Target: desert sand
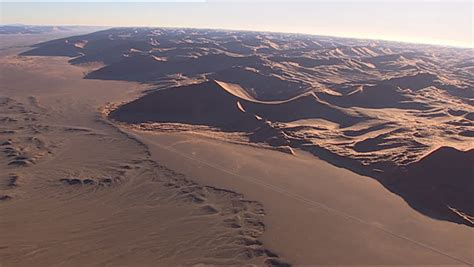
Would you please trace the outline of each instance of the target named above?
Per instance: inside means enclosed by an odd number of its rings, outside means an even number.
[[[469,50],[428,46],[298,35],[222,31],[138,28],[109,30],[35,44],[38,37],[21,41],[34,47],[5,46],[0,53],[0,143],[2,154],[0,161],[0,259],[5,266],[128,266],[225,265],[313,265],[318,266],[417,265],[468,266],[474,264],[473,191],[473,101],[472,57]]]
[[[0,255],[2,266],[157,266],[193,265],[202,263],[222,265],[252,263],[259,264],[279,262],[276,255],[264,248],[259,240],[264,228],[262,221],[264,213],[260,203],[246,199],[240,194],[211,186],[197,184],[184,175],[152,160],[146,147],[139,141],[118,129],[102,117],[98,109],[109,101],[121,101],[140,92],[144,86],[135,83],[82,80],[85,69],[68,65],[64,58],[19,58],[14,54],[2,54],[1,143],[1,172],[0,234],[1,246]]]

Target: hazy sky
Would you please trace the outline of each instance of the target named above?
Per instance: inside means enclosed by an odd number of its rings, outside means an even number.
[[[228,1],[223,0],[211,1],[158,1],[148,0],[137,2],[123,1],[119,3],[107,0],[99,2],[84,0],[75,3],[59,1],[45,3],[40,1],[30,2],[21,1],[7,2],[0,0],[0,23],[5,24],[13,23],[59,25],[139,26],[217,28],[307,33],[313,34],[367,38],[452,45],[470,47],[474,47],[473,26],[473,1],[360,1],[356,0],[348,1]]]

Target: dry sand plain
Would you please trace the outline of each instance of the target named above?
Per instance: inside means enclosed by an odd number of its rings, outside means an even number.
[[[115,107],[114,103],[125,103],[137,98],[152,85],[121,81],[86,80],[81,78],[90,70],[84,66],[72,66],[62,57],[19,57],[15,55],[23,49],[3,49],[1,57],[1,151],[0,256],[3,266],[89,266],[93,265],[134,266],[214,264],[218,265],[269,264],[284,264],[325,266],[407,265],[468,266],[474,262],[474,230],[469,225],[431,218],[413,209],[401,197],[392,193],[374,179],[330,164],[297,147],[276,146],[280,151],[258,142],[247,143],[241,134],[226,129],[222,132],[190,124],[143,124],[131,126],[105,118],[103,112]],[[336,108],[329,110],[326,117],[298,121],[297,126],[319,123],[325,130],[338,128],[327,118],[357,118],[357,114]],[[224,91],[239,97],[238,110],[266,111],[259,102],[235,88],[222,83]],[[260,122],[260,118],[250,116],[249,127]],[[303,100],[321,102],[310,95]],[[221,121],[213,120],[204,122],[211,125]],[[248,114],[242,118],[248,123]],[[182,117],[173,120],[182,123]],[[365,130],[348,128],[355,132]]]
[[[82,80],[85,69],[68,65],[64,58],[18,58],[14,50],[2,55],[1,72],[1,155],[0,254],[2,266],[153,266],[157,264],[164,266],[189,265],[203,263],[221,265],[251,263],[259,264],[278,262],[275,255],[265,249],[259,240],[264,227],[262,223],[263,211],[260,203],[245,199],[242,195],[210,186],[198,185],[185,176],[151,159],[146,146],[115,127],[102,117],[98,109],[109,101],[121,101],[138,93],[144,87],[135,83]]]

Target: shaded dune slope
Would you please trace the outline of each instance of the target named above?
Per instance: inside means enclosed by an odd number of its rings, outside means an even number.
[[[474,191],[474,148],[466,151],[461,151],[451,147],[440,147],[427,155],[418,161],[410,165],[403,171],[398,174],[397,184],[394,188],[401,193],[409,203],[416,206],[420,206],[433,212],[432,216],[437,218],[450,220],[474,226]]]
[[[320,97],[329,102],[342,107],[353,107],[376,108],[389,108],[412,109],[417,109],[421,110],[430,108],[427,104],[414,101],[409,95],[401,91],[401,89],[391,84],[386,84],[383,83],[375,85],[362,85],[347,94],[342,96],[338,96],[327,94],[320,94]]]
[[[364,119],[351,114],[320,100],[312,93],[307,93],[286,101],[263,102],[255,100],[244,90],[240,86],[217,81],[208,81],[202,83],[156,91],[122,106],[110,114],[113,119],[131,123],[150,122],[174,122],[217,127],[226,130],[250,131],[261,125],[264,120],[283,122],[288,122],[302,119],[319,118],[338,123],[343,126],[353,124]]]
[[[259,69],[255,69],[246,67],[234,67],[206,75],[210,79],[222,81],[230,83],[236,83],[238,84],[248,91],[254,94],[257,99],[265,101],[281,101],[299,95],[304,89],[309,87],[309,85],[303,82],[298,81],[286,80],[272,73],[270,68],[259,67]]]
[[[88,74],[85,78],[94,79],[130,80],[135,81],[151,80],[176,73],[180,73],[187,75],[214,72],[237,66],[249,66],[261,64],[262,60],[256,56],[232,56],[223,53],[219,54],[215,54],[202,56],[197,58],[193,58],[169,61],[160,59],[160,58],[150,54],[124,56],[122,60],[99,69]]]
[[[258,125],[258,119],[247,114],[238,107],[237,102],[241,98],[224,89],[215,82],[207,82],[203,83],[166,89],[150,93],[143,97],[122,106],[109,115],[114,119],[131,123],[150,122],[174,122],[198,125],[205,125],[224,128],[231,130],[238,127],[244,130],[250,130],[254,128]]]
[[[435,75],[430,73],[422,72],[421,72],[416,74],[408,76],[398,77],[393,78],[386,80],[383,81],[383,84],[386,84],[399,87],[403,89],[407,89],[418,90],[423,88],[428,87],[433,85],[435,80],[439,78]]]

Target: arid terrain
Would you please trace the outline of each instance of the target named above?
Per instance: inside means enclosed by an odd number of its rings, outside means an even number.
[[[18,31],[0,34],[0,262],[4,266],[76,266],[277,265],[417,265],[468,266],[474,263],[474,59],[472,49],[292,34],[185,29],[115,28],[82,35],[65,31],[58,33]]]

